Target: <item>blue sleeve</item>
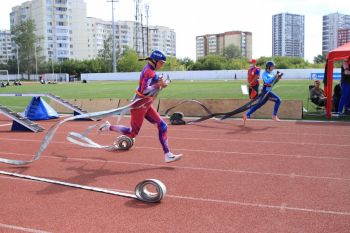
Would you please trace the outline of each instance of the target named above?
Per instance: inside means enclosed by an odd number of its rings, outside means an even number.
[[[151,86],[157,83],[158,83],[159,79],[159,75],[157,74],[155,74],[155,75],[152,79],[150,83]]]
[[[260,77],[260,70],[261,69],[257,68],[255,74],[255,75],[259,75]]]

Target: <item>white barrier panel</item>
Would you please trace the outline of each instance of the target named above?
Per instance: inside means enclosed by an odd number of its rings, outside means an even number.
[[[39,81],[40,77],[40,76],[46,81],[66,82],[70,81],[69,80],[69,74],[65,73],[48,73],[46,74],[37,74],[39,75],[34,74],[30,74],[29,76],[26,74],[9,74],[9,79],[10,81],[19,80],[26,80],[35,81]]]
[[[208,71],[169,71],[157,72],[160,74],[169,75],[171,80],[233,80],[237,79],[238,80],[247,79],[247,70],[210,70]],[[139,79],[140,72],[119,72],[115,73],[89,73],[81,74],[81,80],[92,81],[130,81]],[[325,69],[277,69],[284,74],[283,79],[311,79],[311,73],[323,73]],[[334,73],[340,72],[340,69],[334,69]]]

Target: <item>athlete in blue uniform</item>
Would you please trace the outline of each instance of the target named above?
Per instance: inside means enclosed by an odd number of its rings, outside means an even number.
[[[273,83],[278,81],[282,76],[281,74],[273,72],[275,66],[274,62],[270,61],[266,63],[266,68],[262,75],[262,78],[264,83],[261,96],[258,103],[249,109],[248,112],[243,114],[243,120],[245,125],[247,118],[250,118],[251,114],[261,107],[269,100],[275,102],[272,118],[272,119],[276,121],[280,121],[280,120],[277,116],[277,114],[281,101],[280,97],[271,91],[271,87]]]

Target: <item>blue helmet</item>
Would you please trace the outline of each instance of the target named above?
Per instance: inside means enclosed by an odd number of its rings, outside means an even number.
[[[274,68],[275,64],[273,61],[268,61],[266,64],[266,69],[270,69],[273,65]]]
[[[165,62],[166,61],[166,57],[164,53],[161,51],[156,49],[156,50],[153,51],[150,56],[151,59],[157,61],[161,61]]]

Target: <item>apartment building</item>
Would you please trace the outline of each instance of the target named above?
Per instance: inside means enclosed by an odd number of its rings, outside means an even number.
[[[333,13],[323,16],[323,20],[322,25],[323,23],[322,34],[322,54],[327,53],[332,50],[338,47],[338,37],[339,35],[338,30],[345,29],[350,29],[350,15],[348,15],[337,13]]]
[[[90,17],[88,17],[86,25],[87,29],[88,51],[88,59],[95,58],[98,56],[99,51],[103,49],[104,43],[108,39],[112,40],[112,21],[105,21],[101,19]],[[133,32],[134,25],[133,21],[119,21],[115,23],[115,41],[116,51],[122,53],[126,47],[133,48],[134,46],[133,40],[134,30]]]
[[[5,64],[11,59],[15,59],[16,54],[14,53],[13,48],[14,47],[12,43],[13,43],[11,39],[11,32],[8,30],[0,30],[0,65],[1,63]]]
[[[224,49],[231,45],[235,45],[241,52],[241,56],[251,60],[252,56],[252,32],[236,31],[230,31],[218,34],[210,34],[198,36],[196,38],[196,58],[198,59],[207,55],[212,54],[220,55],[224,55]]]
[[[292,14],[288,13],[281,13],[272,16],[272,56],[278,56],[299,57],[304,58],[304,33],[305,35],[304,29],[305,25],[304,20],[305,20],[303,15]]]
[[[21,22],[29,19],[33,19],[36,26],[36,34],[40,39],[38,42],[38,46],[42,47],[42,56],[47,60],[53,59],[55,61],[60,61],[73,58],[76,59],[87,59],[87,32],[84,26],[86,21],[86,5],[84,0],[31,0],[33,1],[28,1],[18,6],[13,7],[10,16],[10,23],[11,27],[17,25]]]
[[[42,56],[47,60],[61,61],[68,59],[77,59],[79,60],[97,58],[98,53],[103,47],[103,42],[112,36],[112,22],[92,17],[86,17],[86,4],[84,0],[31,0],[12,8],[10,15],[10,23],[11,27],[29,19],[33,19],[36,26],[36,34],[40,39],[37,44],[42,48]],[[161,49],[169,56],[176,56],[176,35],[174,30],[163,26],[151,26],[145,27],[141,25],[137,25],[134,21],[117,21],[115,24],[115,39],[116,51],[123,52],[126,47],[132,48],[138,52],[140,56],[146,56],[154,49]],[[143,31],[137,33],[136,28]]]
[[[346,29],[340,29],[338,30],[338,34],[337,45],[338,47],[343,45],[349,42],[350,42],[350,28]]]
[[[176,35],[175,30],[164,26],[150,26],[147,28],[143,27],[143,48],[143,54],[148,55],[151,51],[155,49],[159,49],[163,51],[167,56],[176,56]]]
[[[143,27],[143,33],[138,33],[137,40],[135,38],[136,33],[135,31],[137,27],[134,21],[117,21],[115,24],[115,44],[117,52],[122,53],[127,48],[131,48],[138,52],[140,56],[146,57],[153,49],[160,49],[169,56],[176,56],[176,35],[173,29],[161,26],[155,26]],[[98,52],[103,48],[104,41],[112,37],[112,22],[92,17],[88,17],[87,19],[88,53],[88,58],[95,58],[98,56]]]

